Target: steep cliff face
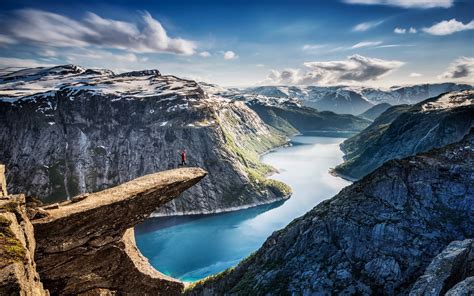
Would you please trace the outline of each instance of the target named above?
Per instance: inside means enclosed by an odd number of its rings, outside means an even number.
[[[345,141],[340,147],[346,154],[344,163],[336,167],[335,171],[344,176],[357,179],[371,172],[387,160],[401,158],[458,141],[464,137],[474,125],[474,91],[453,92],[423,101],[409,108],[403,105],[390,108],[379,117],[373,124],[356,136]]]
[[[210,213],[266,203],[288,197],[291,190],[284,183],[268,180],[264,177],[273,170],[259,162],[258,154],[286,142],[286,137],[271,132],[268,126],[251,110],[245,104],[216,97],[209,98],[194,81],[183,80],[173,76],[162,76],[157,70],[139,71],[117,75],[105,70],[88,70],[71,65],[45,69],[31,69],[9,74],[3,77],[0,84],[0,160],[8,167],[7,180],[11,191],[37,196],[48,202],[63,200],[81,193],[98,191],[149,173],[177,167],[181,150],[186,149],[190,165],[202,167],[209,172],[209,177],[175,201],[162,208],[158,214]]]
[[[355,156],[360,154],[377,140],[387,129],[390,125],[398,116],[404,112],[408,111],[412,106],[410,105],[399,105],[391,107],[374,120],[375,121],[366,128],[357,134],[350,138],[344,141],[340,146],[341,149],[344,153],[344,159],[347,160],[352,158]]]
[[[429,264],[451,241],[474,237],[474,231],[474,138],[474,129],[460,142],[404,159],[389,161],[369,175],[342,190],[337,196],[318,205],[308,213],[292,222],[285,228],[272,234],[258,251],[242,262],[236,267],[197,284],[188,290],[188,295],[338,295],[406,295]],[[469,285],[465,280],[459,285]]]

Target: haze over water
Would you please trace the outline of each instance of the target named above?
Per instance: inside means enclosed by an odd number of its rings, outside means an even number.
[[[155,268],[161,272],[184,281],[194,281],[219,272],[237,264],[241,260],[257,250],[271,233],[284,227],[295,218],[299,217],[322,201],[332,197],[351,182],[329,175],[329,169],[342,162],[342,153],[338,146],[345,138],[339,138],[308,136],[298,136],[292,139],[293,146],[280,148],[264,156],[262,161],[276,168],[281,172],[271,177],[289,184],[293,189],[293,196],[284,203],[279,203],[228,213],[204,216],[164,218],[151,218],[136,227],[136,239],[139,249]]]

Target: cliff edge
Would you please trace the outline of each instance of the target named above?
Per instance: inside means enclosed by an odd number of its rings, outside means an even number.
[[[47,295],[48,291],[42,290],[42,284],[53,295],[131,295],[139,291],[144,295],[180,295],[184,286],[181,282],[164,275],[152,268],[136,247],[133,230],[133,226],[143,221],[154,211],[200,181],[207,174],[204,170],[197,168],[183,168],[147,175],[115,187],[95,193],[76,196],[70,201],[44,207],[31,208],[26,206],[24,195],[5,197],[5,205],[1,208],[0,217],[10,217],[11,222],[2,224],[2,233],[12,236],[16,239],[14,248],[4,243],[0,255],[0,262],[4,263],[0,275],[11,280],[2,280],[0,291],[19,293],[23,295]],[[12,230],[4,231],[4,225],[12,227],[16,223],[30,230]],[[27,242],[22,243],[21,236],[28,236]],[[20,271],[15,273],[9,271],[15,269]],[[33,293],[33,289],[43,292]],[[11,248],[16,252],[7,252]]]

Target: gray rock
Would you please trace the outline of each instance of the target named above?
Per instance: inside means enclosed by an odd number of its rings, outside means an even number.
[[[472,276],[467,278],[461,282],[457,284],[446,293],[445,296],[470,296],[474,295],[474,276]]]
[[[460,142],[403,159],[389,161],[361,180],[345,188],[332,199],[322,202],[302,217],[296,219],[285,228],[273,233],[258,251],[234,268],[199,283],[187,291],[188,295],[338,295],[407,295],[415,281],[421,276],[434,257],[438,254],[452,241],[474,236],[474,183],[471,176],[474,172],[474,129]],[[465,187],[465,195],[460,195],[452,187],[459,188],[459,183]],[[420,184],[425,184],[424,190],[416,190]],[[455,166],[457,173],[450,172]]]
[[[427,268],[423,276],[420,277],[416,282],[410,292],[410,296],[415,296],[419,295],[432,296],[443,295],[456,284],[468,277],[474,276],[474,240],[470,239],[467,239],[463,241],[453,241],[438,255],[433,260]],[[454,291],[460,292],[462,291],[461,287],[465,287],[465,284],[458,286]]]

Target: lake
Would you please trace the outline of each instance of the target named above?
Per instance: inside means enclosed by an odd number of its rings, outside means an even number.
[[[280,148],[263,156],[262,161],[278,169],[281,172],[270,177],[288,183],[293,189],[293,196],[286,201],[239,211],[214,215],[150,218],[135,228],[137,246],[155,268],[165,274],[184,281],[195,281],[224,270],[233,266],[259,248],[271,233],[284,227],[295,218],[301,216],[322,201],[335,195],[351,182],[329,175],[329,169],[342,162],[342,153],[338,146],[345,138],[313,136],[295,136],[291,142],[292,146]]]

